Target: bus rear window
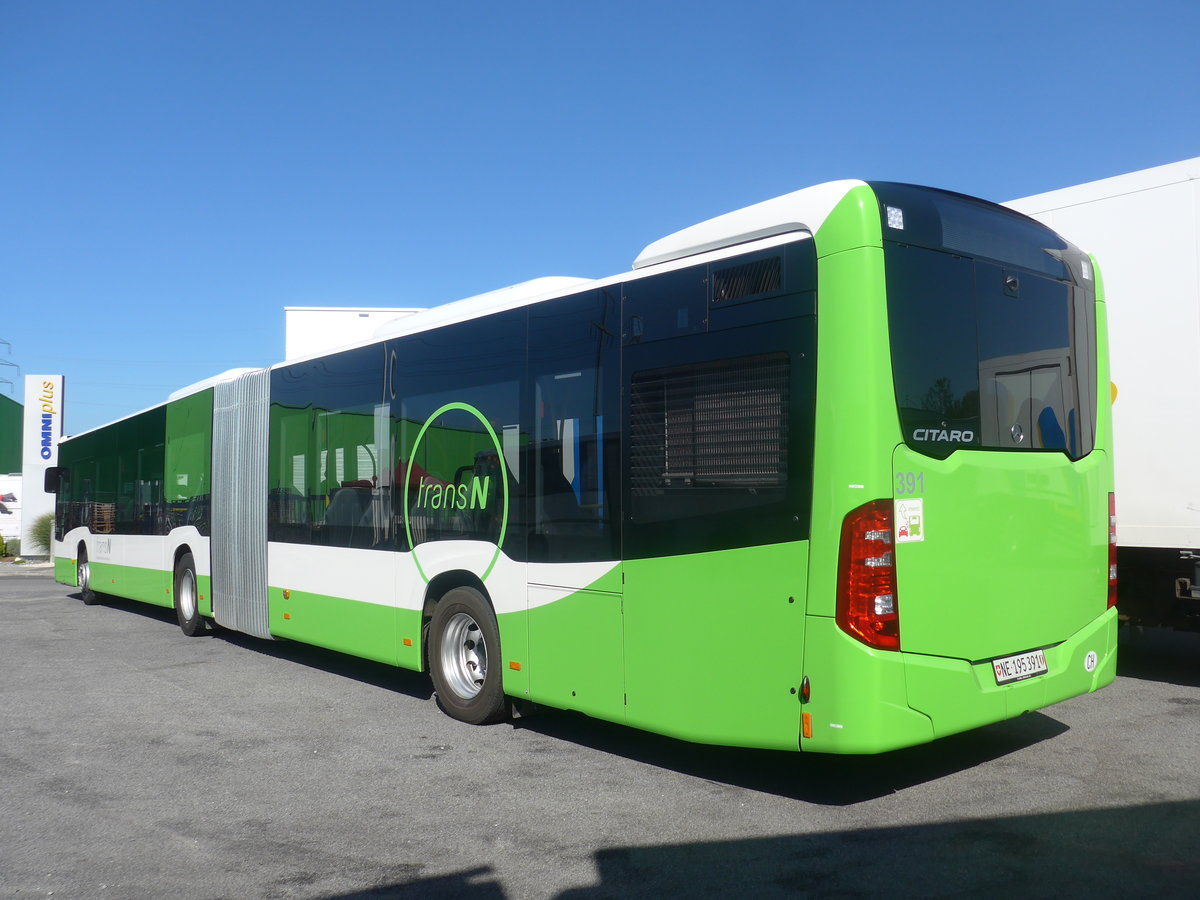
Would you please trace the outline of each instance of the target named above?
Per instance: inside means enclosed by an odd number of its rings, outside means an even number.
[[[1076,459],[1090,451],[1094,439],[1093,402],[1094,361],[1087,301],[1091,292],[1044,274],[940,250],[889,242],[885,244],[890,340],[896,398],[906,444],[921,452],[941,459],[960,448],[1061,451]]]

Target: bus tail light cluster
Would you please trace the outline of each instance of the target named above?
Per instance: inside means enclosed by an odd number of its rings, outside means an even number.
[[[900,650],[899,612],[897,600],[895,560],[893,542],[893,520],[892,503],[888,500],[874,500],[848,513],[843,522],[839,558],[836,616],[837,625],[848,634],[871,647],[889,650]]]
[[[1109,519],[1108,535],[1109,539],[1108,550],[1108,598],[1107,607],[1111,608],[1117,605],[1117,590],[1118,586],[1117,565],[1117,542],[1116,527],[1115,494],[1110,492],[1108,495]]]

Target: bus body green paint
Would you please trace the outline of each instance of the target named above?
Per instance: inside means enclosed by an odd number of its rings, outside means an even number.
[[[265,437],[237,434],[249,464],[267,470],[265,591],[270,634],[410,669],[428,669],[426,635],[435,604],[452,589],[475,589],[494,612],[501,644],[486,653],[508,696],[700,743],[837,753],[875,753],[933,740],[1104,687],[1116,674],[1116,610],[1107,605],[1112,444],[1104,294],[1096,263],[1037,223],[976,199],[900,184],[847,182],[810,189],[687,229],[646,248],[632,272],[595,282],[550,284],[409,320],[365,345],[271,369]],[[74,587],[80,552],[87,554],[94,590],[170,607],[175,566],[189,553],[196,567],[200,614],[213,617],[209,508],[240,486],[213,482],[214,387],[197,387],[157,408],[62,442],[59,459],[71,475],[57,502],[55,579]]]

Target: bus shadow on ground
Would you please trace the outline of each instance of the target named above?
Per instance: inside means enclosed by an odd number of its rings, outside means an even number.
[[[214,636],[236,646],[279,659],[286,660],[335,675],[352,679],[371,686],[400,693],[416,699],[429,700],[433,695],[432,686],[427,676],[422,673],[348,655],[335,651],[285,640],[267,640],[218,628]]]
[[[1153,681],[1187,687],[1200,687],[1200,632],[1182,632],[1160,628],[1122,625],[1118,635],[1118,676]]]
[[[210,632],[196,640],[219,639],[237,647],[275,658],[289,661],[418,699],[427,700],[432,697],[432,687],[427,677],[420,673],[306,644],[283,640],[268,640],[210,625]],[[99,601],[102,605],[157,621],[177,629],[178,623],[174,609],[103,595]],[[77,593],[69,596],[82,601],[81,596]]]
[[[541,708],[513,722],[512,727],[721,784],[763,792],[821,805],[844,806],[868,801],[975,767],[1061,735],[1068,726],[1039,711],[916,747],[870,756],[837,756],[700,745],[589,718],[581,714]],[[433,697],[432,685],[426,675],[300,643],[266,640],[218,628],[212,635],[237,647],[426,701]],[[174,610],[105,596],[103,604],[177,628]]]
[[[544,735],[713,782],[821,805],[844,806],[865,802],[970,769],[1063,734],[1069,727],[1044,713],[1034,712],[920,746],[871,756],[839,756],[699,745],[590,719],[575,713],[545,711],[514,724]]]
[[[566,889],[552,895],[560,900],[586,900],[627,897],[707,897],[886,896],[891,897],[974,896],[1004,898],[1074,896],[1094,897],[1151,896],[1162,899],[1193,897],[1200,874],[1193,837],[1200,824],[1200,801],[1190,800],[1120,808],[1067,811],[916,825],[879,827],[754,839],[606,848],[594,852],[596,883]],[[463,897],[480,900],[510,897],[494,867],[478,866],[467,870],[329,896],[327,900],[370,898],[439,900]]]

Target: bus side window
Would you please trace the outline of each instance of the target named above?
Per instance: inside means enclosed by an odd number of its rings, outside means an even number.
[[[610,488],[615,476],[606,472],[605,416],[594,408],[596,393],[596,370],[582,370],[541,377],[535,382],[535,432],[533,462],[534,471],[532,555],[535,561],[575,561],[614,558],[616,551],[612,534]]]
[[[393,545],[391,472],[385,468],[390,449],[390,406],[380,402],[386,349],[380,344],[345,350],[325,358],[278,368],[272,375],[271,447],[268,496],[268,528],[271,540],[343,547],[388,549]]]
[[[620,445],[618,359],[620,300],[612,291],[600,289],[546,303],[530,311],[530,361],[534,411],[529,463],[534,488],[529,492],[529,559],[536,562],[578,562],[618,559],[619,553]]]

